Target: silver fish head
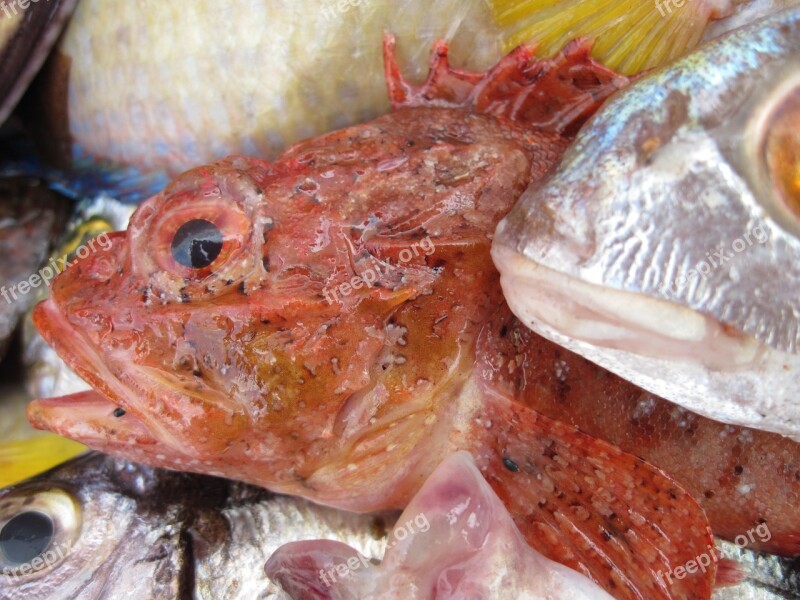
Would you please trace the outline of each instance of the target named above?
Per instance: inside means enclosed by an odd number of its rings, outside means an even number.
[[[168,494],[170,479],[176,480],[178,475],[167,473],[167,479],[153,469],[111,459],[99,454],[89,454],[80,457],[28,482],[0,491],[0,596],[5,600],[29,598],[178,597],[181,583],[192,562],[181,537],[184,491]]]
[[[371,515],[348,513],[220,478],[156,469],[90,452],[19,485],[0,490],[0,600],[24,600],[44,598],[51,600],[104,600],[110,597],[143,600],[192,597],[201,600],[229,600],[276,599],[288,597],[264,573],[264,563],[283,544],[309,538],[340,539],[368,557],[381,557],[387,544],[387,528],[398,516],[394,513]]]
[[[510,306],[532,329],[643,387],[689,409],[718,420],[778,432],[800,440],[800,216],[800,10],[793,8],[728,34],[669,67],[653,73],[613,98],[585,127],[552,178],[540,188],[529,188],[496,231],[492,253]]]

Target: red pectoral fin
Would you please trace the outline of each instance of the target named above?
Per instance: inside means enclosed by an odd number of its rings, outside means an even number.
[[[632,80],[605,67],[591,58],[591,42],[584,40],[574,40],[552,59],[535,59],[533,46],[521,45],[512,51],[485,73],[475,73],[452,68],[449,64],[447,43],[440,41],[433,48],[428,79],[420,86],[411,85],[403,78],[396,60],[394,36],[387,34],[384,39],[385,74],[390,100],[394,108],[413,106],[432,106],[459,107],[479,113],[509,118],[534,128],[565,135],[573,135],[610,95],[628,84]]]
[[[668,475],[644,461],[613,446],[516,404],[487,386],[485,390],[486,412],[472,435],[485,439],[483,447],[472,451],[489,484],[504,502],[529,544],[544,555],[586,574],[617,598],[641,599],[709,598],[714,584],[717,556],[710,527],[704,512],[695,500]]]

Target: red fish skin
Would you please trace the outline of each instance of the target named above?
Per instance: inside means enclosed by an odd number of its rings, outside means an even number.
[[[597,367],[585,359],[542,338],[525,327],[505,306],[485,328],[479,343],[483,355],[489,357],[494,385],[538,412],[552,419],[575,426],[589,435],[603,439],[662,468],[683,485],[698,500],[708,516],[715,534],[731,541],[738,540],[750,549],[792,556],[800,555],[800,444],[778,434],[720,423],[687,411]]]
[[[403,507],[449,446],[446,414],[472,364],[479,325],[503,300],[491,258],[489,232],[529,182],[532,163],[553,164],[569,141],[551,133],[534,133],[515,125],[453,109],[419,108],[401,110],[371,122],[296,145],[275,165],[239,157],[188,172],[136,210],[127,233],[110,236],[111,246],[75,263],[53,282],[50,299],[37,307],[33,318],[45,337],[61,356],[109,402],[105,413],[89,403],[41,400],[28,407],[32,423],[86,440],[94,448],[164,467],[217,473],[355,511]],[[193,217],[217,222],[227,237],[213,273],[193,273],[173,261],[169,246],[176,228]],[[375,283],[327,301],[325,294],[370,268],[379,274]],[[435,246],[434,253],[419,252],[403,263],[400,253],[427,237]],[[145,441],[144,431],[151,432],[147,443],[117,443],[120,437]],[[123,419],[111,416],[116,405],[127,411]],[[394,442],[400,460],[385,451]],[[399,157],[403,164],[386,170]],[[426,424],[432,413],[443,415]],[[311,180],[313,191],[302,189]]]
[[[676,569],[705,551],[712,539],[705,513],[677,482],[648,463],[537,413],[493,384],[490,353],[478,351],[479,335],[504,301],[489,251],[493,227],[530,183],[541,179],[557,162],[571,139],[553,130],[569,129],[605,96],[576,88],[577,109],[534,128],[543,115],[524,103],[489,102],[502,88],[502,80],[478,85],[469,105],[486,101],[488,115],[450,107],[405,107],[379,119],[298,144],[273,164],[238,156],[187,172],[136,211],[127,233],[111,236],[112,245],[76,262],[53,282],[50,299],[38,306],[33,319],[49,343],[98,392],[31,403],[30,421],[108,453],[162,467],[221,475],[350,510],[369,511],[404,507],[442,458],[460,448],[471,452],[530,544],[547,556],[586,572],[618,598],[709,598],[714,568],[667,585],[656,573]],[[169,249],[177,228],[195,218],[215,223],[223,235],[222,253],[208,268],[194,269],[177,264]],[[609,73],[598,66],[595,78],[587,77],[587,53],[580,47],[555,63],[577,81],[604,84]],[[566,83],[538,66],[526,72],[534,82]],[[510,62],[526,65],[527,50],[511,54]],[[588,477],[592,489],[574,488],[569,481]],[[354,284],[369,271],[376,276],[371,286]],[[525,78],[514,75],[509,89],[524,89]],[[531,122],[513,120],[523,108]],[[520,461],[517,471],[508,468],[507,458]],[[496,72],[510,78],[505,63]]]

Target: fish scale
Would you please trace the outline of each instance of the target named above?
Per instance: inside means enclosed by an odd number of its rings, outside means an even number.
[[[764,149],[765,140],[778,139],[790,149],[797,143],[789,128],[773,129],[769,123],[788,123],[797,89],[798,9],[793,8],[733,32],[669,67],[654,72],[611,100],[583,131],[545,187],[528,191],[498,227],[493,254],[503,275],[504,291],[513,309],[538,332],[659,395],[712,418],[800,438],[800,414],[796,405],[800,303],[797,288],[800,225],[790,211],[792,199],[781,194],[784,172]],[[635,261],[620,260],[620,250],[654,223],[664,224],[655,240],[652,233]],[[532,287],[545,287],[551,298],[569,296],[571,308],[559,314],[521,292]],[[635,267],[640,260],[670,279],[666,287]],[[632,229],[618,228],[617,206],[627,205]],[[678,258],[669,260],[657,253],[658,244],[669,244]],[[588,257],[574,250],[588,240],[597,240]],[[568,218],[577,222],[570,229],[550,227]],[[610,328],[618,333],[613,339],[603,337]]]

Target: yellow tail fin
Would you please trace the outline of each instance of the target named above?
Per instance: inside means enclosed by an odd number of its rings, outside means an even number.
[[[507,30],[506,45],[508,50],[523,42],[538,42],[541,56],[551,56],[578,36],[594,40],[593,57],[608,67],[625,74],[634,74],[646,69],[663,65],[692,49],[699,43],[710,19],[720,16],[721,11],[730,9],[729,2],[722,0],[489,0],[495,21]]]

